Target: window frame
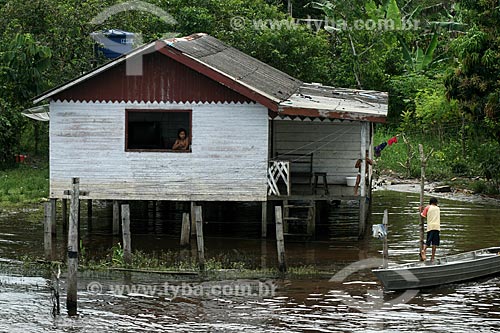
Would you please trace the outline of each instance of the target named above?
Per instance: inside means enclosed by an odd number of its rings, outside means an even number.
[[[190,145],[192,144],[192,109],[125,109],[125,152],[157,152],[166,153],[190,153],[193,151],[191,149],[187,150],[182,150],[164,149],[166,148],[158,149],[147,149],[143,148],[137,149],[133,148],[129,148],[129,114],[142,112],[143,113],[151,113],[155,112],[164,113],[189,113],[189,126],[185,128],[188,131],[189,135],[188,134]]]

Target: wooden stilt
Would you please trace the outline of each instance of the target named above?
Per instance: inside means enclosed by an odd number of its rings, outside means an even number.
[[[79,187],[79,178],[72,178],[72,186],[70,204],[70,214],[68,236],[68,265],[67,298],[67,302],[66,302],[68,313],[71,316],[77,314],[77,282],[78,260],[78,223],[79,201],[80,190]]]
[[[283,200],[283,208],[281,218],[282,216],[283,229],[285,234],[288,234],[289,232],[289,228],[288,221],[287,219],[283,219],[283,216],[288,219],[290,210],[289,208],[289,204],[288,200]],[[275,210],[276,212],[276,208],[275,206]],[[281,207],[280,208],[281,210]]]
[[[315,231],[316,213],[316,201],[312,200],[311,200],[309,204],[308,214],[307,221],[307,235],[311,236],[311,237],[315,235]]]
[[[279,272],[286,272],[287,269],[286,264],[285,249],[284,245],[283,222],[282,207],[276,205],[275,209],[276,229],[277,250],[279,267]]]
[[[113,218],[112,231],[112,235],[115,236],[119,235],[120,229],[119,231],[120,219],[120,210],[119,201],[115,200],[113,202]]]
[[[93,211],[93,203],[91,199],[88,199],[87,202],[87,219],[88,226],[87,228],[89,233],[92,229],[92,225]]]
[[[196,235],[196,222],[195,211],[195,207],[196,203],[195,202],[191,202],[191,209],[190,213],[191,219],[191,225],[190,232],[192,237],[195,237]]]
[[[130,266],[132,262],[131,245],[130,221],[130,208],[128,204],[123,204],[125,205],[121,205],[122,224],[123,244],[123,255],[124,261],[126,266]]]
[[[77,219],[77,235],[78,245],[80,245],[81,239],[81,201],[79,200],[78,208]]]
[[[204,245],[203,228],[202,211],[202,207],[200,206],[195,206],[195,214],[196,228],[197,242],[198,254],[199,268],[201,272],[205,271],[205,262]]]
[[[266,238],[267,236],[267,201],[263,201],[262,204],[261,219],[261,236],[262,238]]]
[[[181,236],[180,243],[181,246],[185,246],[189,245],[190,241],[190,214],[186,213],[183,213],[182,220]]]
[[[358,237],[361,239],[363,237],[365,230],[366,227],[367,209],[366,197],[361,197],[359,200],[359,224]]]
[[[361,122],[361,134],[360,141],[361,139],[360,157],[361,161],[360,174],[360,181],[359,185],[360,191],[360,203],[359,226],[359,232],[358,236],[361,238],[364,233],[366,225],[366,197],[367,193],[366,188],[366,175],[367,167],[366,169],[367,146],[369,123],[367,122]]]
[[[56,235],[56,219],[57,203],[57,199],[50,199],[51,211],[51,216],[50,214],[51,222],[51,231],[52,235]]]
[[[263,239],[261,241],[261,269],[266,269],[267,267],[267,240]]]
[[[62,222],[63,230],[66,231],[67,231],[68,226],[68,222],[67,205],[67,199],[62,199]]]
[[[53,259],[52,256],[52,218],[53,212],[52,214],[53,207],[51,202],[46,202],[44,206],[45,211],[44,226],[44,247],[45,259],[49,261]]]

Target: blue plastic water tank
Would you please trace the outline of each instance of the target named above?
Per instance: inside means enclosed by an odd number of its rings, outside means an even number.
[[[95,41],[94,49],[96,53],[102,53],[106,58],[111,59],[117,58],[123,54],[130,52],[133,48],[135,35],[134,33],[118,30],[113,29],[104,31],[91,33],[91,36]]]

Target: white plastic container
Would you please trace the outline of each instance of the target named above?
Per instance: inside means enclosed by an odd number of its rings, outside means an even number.
[[[356,178],[358,177],[355,176],[353,177],[344,177],[346,178],[346,182],[347,186],[349,186],[354,187],[356,182]]]

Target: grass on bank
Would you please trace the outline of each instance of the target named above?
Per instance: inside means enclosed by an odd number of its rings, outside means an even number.
[[[27,204],[31,204],[38,203],[48,197],[49,185],[49,170],[47,164],[33,165],[22,164],[12,169],[4,170],[0,170],[0,206],[7,208],[14,208],[24,206]]]

